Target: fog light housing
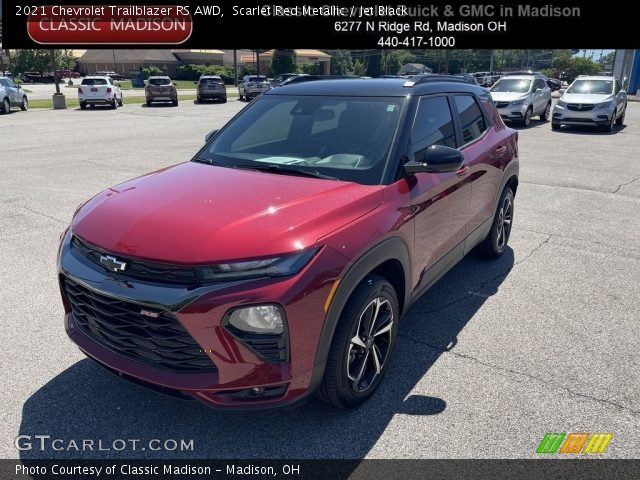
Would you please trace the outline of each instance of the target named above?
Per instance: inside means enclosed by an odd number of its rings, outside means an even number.
[[[256,334],[281,335],[284,331],[284,316],[282,310],[279,306],[272,304],[268,305],[258,305],[239,308],[231,312],[228,318],[228,323],[235,328],[243,332]]]

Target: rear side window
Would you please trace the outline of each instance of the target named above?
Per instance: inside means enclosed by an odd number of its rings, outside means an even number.
[[[82,80],[82,85],[92,86],[97,85],[107,85],[107,83],[106,79],[100,79],[102,78],[97,79],[90,78]]]
[[[421,99],[416,115],[411,136],[415,157],[420,158],[422,153],[430,146],[434,144],[448,146],[454,148],[456,147],[455,131],[451,112],[447,98],[443,96],[431,97]]]
[[[486,122],[481,110],[474,97],[470,95],[455,95],[454,99],[457,110],[460,117],[460,122],[462,133],[462,143],[466,144],[480,137],[487,128]]]

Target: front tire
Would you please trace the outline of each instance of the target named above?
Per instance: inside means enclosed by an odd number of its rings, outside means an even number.
[[[28,100],[26,96],[23,96],[21,105],[20,107],[22,111],[27,111],[28,109]]]
[[[11,108],[9,100],[6,98],[5,98],[0,105],[0,113],[5,114],[9,114]]]
[[[529,107],[525,113],[524,117],[522,121],[522,125],[525,127],[529,127],[531,122],[533,111],[532,107]]]
[[[539,117],[541,121],[546,121],[550,118],[551,106],[551,102],[549,102],[546,106],[544,111],[543,112]]]
[[[395,344],[399,314],[399,307],[396,292],[387,280],[376,275],[368,275],[351,295],[339,318],[328,356],[323,380],[318,392],[320,399],[338,408],[354,408],[366,401],[376,390],[387,368]]]
[[[607,125],[603,126],[602,129],[603,131],[611,133],[613,130],[616,123],[616,114],[615,109],[612,114],[611,118]]]
[[[486,238],[478,246],[477,250],[480,255],[489,258],[497,258],[503,254],[506,248],[510,235],[513,220],[514,200],[514,194],[510,187],[506,187],[501,196],[490,231]]]
[[[627,105],[626,103],[623,111],[619,118],[616,120],[615,125],[619,126],[623,126],[627,107]]]

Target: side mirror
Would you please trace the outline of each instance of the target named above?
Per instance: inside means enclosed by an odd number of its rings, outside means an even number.
[[[214,129],[205,135],[205,143],[209,142],[210,139],[219,131],[218,129]]]
[[[543,91],[543,89],[541,88],[537,88],[535,91],[535,93],[539,93]]]
[[[193,83],[197,85],[198,83],[198,81],[194,81]]]
[[[174,81],[173,86],[177,86],[177,85]]]
[[[563,95],[565,93],[566,89],[561,88],[559,91],[560,95]]]
[[[404,164],[405,171],[409,174],[413,174],[425,172],[430,173],[440,173],[456,171],[462,167],[464,160],[463,154],[458,150],[450,147],[439,145],[433,145],[416,154],[417,160],[408,162]]]

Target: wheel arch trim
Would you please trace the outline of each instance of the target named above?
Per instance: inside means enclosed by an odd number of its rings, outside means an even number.
[[[409,248],[404,240],[397,235],[386,239],[377,244],[358,257],[339,280],[339,284],[332,298],[327,311],[317,347],[311,380],[308,388],[308,392],[316,391],[322,380],[329,351],[340,315],[351,295],[364,278],[385,262],[392,260],[400,263],[404,273],[404,297],[402,301],[402,309],[400,316],[407,310],[411,302],[411,264]]]

